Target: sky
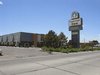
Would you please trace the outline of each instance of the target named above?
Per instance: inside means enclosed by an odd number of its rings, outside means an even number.
[[[83,19],[83,30],[80,31],[80,38],[81,42],[87,42],[93,40],[98,40],[100,43],[100,14],[100,0],[0,0],[0,35],[1,35],[18,32],[26,32],[37,33],[44,34],[48,33],[49,30],[54,30],[58,35],[61,31],[62,32],[67,36],[70,41],[71,37],[71,33],[68,29],[68,22],[71,18],[71,15],[73,11],[78,11]]]

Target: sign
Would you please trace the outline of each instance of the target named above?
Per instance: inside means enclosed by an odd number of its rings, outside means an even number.
[[[71,31],[71,38],[72,44],[71,42],[72,47],[77,48],[81,47],[80,46],[80,30],[84,29],[83,28],[83,20],[80,16],[80,15],[77,11],[73,11],[75,12],[72,12],[71,19],[69,21],[69,31]]]
[[[80,16],[78,12],[74,11],[72,14],[71,20],[72,19],[76,19],[80,18]]]
[[[69,26],[75,26],[82,25],[82,18],[78,18],[80,19],[71,19],[69,22]]]
[[[69,31],[71,31],[82,30],[83,29],[82,24],[83,26],[83,21],[81,17],[80,19],[80,16],[78,12],[74,11],[71,16],[71,19],[69,21]]]
[[[72,35],[77,35],[79,33],[77,32],[72,32]]]

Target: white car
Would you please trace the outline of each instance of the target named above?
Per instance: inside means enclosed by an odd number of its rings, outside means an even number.
[[[2,56],[2,50],[0,48],[0,56]]]

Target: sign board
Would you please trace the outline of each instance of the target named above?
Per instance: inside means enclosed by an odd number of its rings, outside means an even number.
[[[73,19],[69,21],[69,26],[75,26],[82,25],[82,18],[78,18],[80,19]]]
[[[78,12],[76,11],[72,12],[72,14],[71,19],[75,19],[80,18],[80,16]]]
[[[71,18],[71,20],[69,20],[69,31],[71,31],[82,30],[83,29],[82,24],[83,26],[83,21],[81,17],[80,19],[80,16],[78,12],[73,12]]]
[[[72,35],[77,35],[79,33],[77,32],[72,32]]]
[[[71,26],[69,27],[69,31],[73,31],[82,30],[83,28],[81,25],[79,26]]]

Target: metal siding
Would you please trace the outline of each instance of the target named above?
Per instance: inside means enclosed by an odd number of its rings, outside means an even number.
[[[11,42],[11,34],[9,34],[8,37],[8,42]]]
[[[0,41],[1,43],[1,38],[2,38],[0,35]]]
[[[23,42],[32,42],[32,41],[36,42],[40,42],[41,40],[41,35],[40,34],[36,34],[23,32],[19,32],[15,33],[5,35],[1,36],[0,37],[0,41],[5,42],[5,43],[8,42],[20,42],[18,43]]]
[[[3,37],[3,42],[7,42],[8,40],[7,41],[8,37],[9,36],[5,35]]]
[[[17,33],[12,34],[14,35],[14,42],[20,42],[20,37],[21,33],[19,32]]]
[[[37,41],[37,34],[32,34],[32,41]]]
[[[8,37],[8,42],[14,42],[13,37],[14,39],[14,34],[9,34]]]
[[[27,33],[21,32],[21,41],[30,42],[32,42],[32,34],[31,33]]]
[[[37,37],[37,41],[40,42],[41,42],[41,35],[38,34]]]
[[[0,42],[3,42],[3,37],[1,35],[0,39]]]

